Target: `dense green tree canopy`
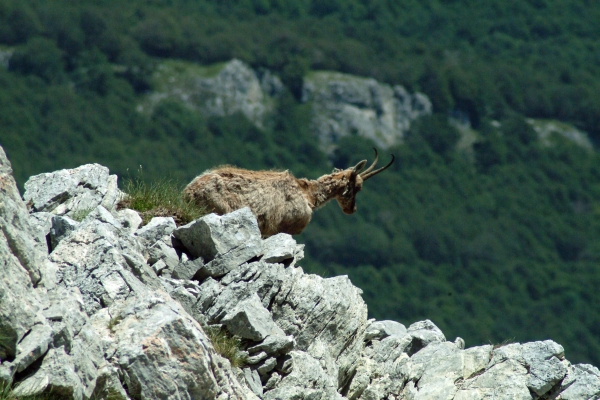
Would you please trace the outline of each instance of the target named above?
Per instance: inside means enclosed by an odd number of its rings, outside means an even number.
[[[373,317],[411,323],[424,317],[435,321],[450,338],[461,335],[469,345],[492,342],[552,339],[564,344],[569,360],[600,363],[600,314],[594,305],[600,303],[598,264],[600,260],[600,156],[556,135],[548,144],[542,143],[524,117],[561,119],[587,131],[595,141],[600,137],[600,3],[583,0],[472,1],[462,0],[389,1],[385,0],[147,0],[143,1],[91,0],[7,0],[0,2],[0,51],[13,51],[8,70],[0,68],[0,143],[10,156],[20,188],[30,175],[93,162],[105,164],[123,180],[141,173],[144,180],[170,176],[183,184],[205,169],[223,163],[249,168],[282,168],[312,178],[371,157],[372,142],[359,137],[344,138],[330,160],[320,152],[310,130],[310,104],[299,103],[303,75],[310,70],[327,69],[367,76],[423,92],[433,100],[435,114],[414,124],[403,145],[384,151],[397,157],[391,168],[368,182],[358,197],[358,213],[346,217],[334,203],[315,213],[314,220],[297,240],[307,244],[305,269],[327,275],[346,274],[363,289]],[[280,76],[288,89],[279,102],[272,126],[259,130],[241,115],[206,119],[176,101],[162,101],[150,115],[135,111],[144,93],[152,89],[150,77],[156,64],[167,57],[207,64],[238,58],[255,67],[268,67]],[[450,115],[468,118],[479,137],[473,146],[457,149],[460,133],[447,122]]]

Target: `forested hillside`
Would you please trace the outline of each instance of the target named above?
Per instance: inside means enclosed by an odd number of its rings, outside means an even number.
[[[343,138],[331,160],[319,151],[310,129],[310,105],[301,103],[302,78],[309,70],[332,70],[367,76],[429,95],[435,114],[414,124],[403,145],[383,151],[397,155],[394,166],[367,183],[358,198],[358,213],[346,217],[334,203],[319,212],[298,241],[307,245],[306,270],[327,275],[346,274],[363,289],[373,317],[408,323],[428,317],[450,336],[462,336],[468,345],[551,338],[564,345],[569,360],[600,363],[599,263],[600,259],[600,156],[560,137],[551,137],[550,145],[541,143],[524,117],[564,120],[589,133],[594,142],[600,138],[600,3],[589,1],[473,1],[279,0],[213,1],[203,0],[101,1],[7,0],[0,2],[0,55],[9,55],[8,68],[0,67],[0,142],[11,160],[20,187],[33,174],[94,162],[106,165],[123,180],[141,173],[146,181],[169,176],[184,184],[207,167],[227,163],[249,168],[284,168],[312,178],[371,156],[373,144],[360,137]],[[161,102],[149,116],[135,111],[142,96],[153,89],[150,77],[161,58],[176,58],[208,65],[236,57],[257,68],[268,68],[280,76],[287,89],[280,100],[273,122],[261,130],[241,116],[205,118],[174,101]],[[459,132],[447,123],[449,115],[469,121],[479,137],[472,148],[456,150]]]

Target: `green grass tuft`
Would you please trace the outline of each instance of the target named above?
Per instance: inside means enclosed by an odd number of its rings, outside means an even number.
[[[78,222],[80,222],[84,220],[94,209],[95,208],[89,208],[85,209],[77,210],[68,215],[71,219],[72,219]]]
[[[57,394],[49,393],[45,393],[33,395],[25,396],[18,396],[18,397],[13,394],[13,386],[5,382],[0,382],[0,400],[60,400],[65,398],[64,396]]]
[[[12,390],[11,385],[5,382],[0,382],[0,400],[10,400],[13,398],[12,395]]]
[[[241,351],[241,340],[238,336],[233,336],[223,329],[216,327],[208,327],[205,331],[210,341],[211,341],[216,352],[230,361],[232,367],[243,367],[245,364],[245,357]]]
[[[184,225],[206,214],[205,209],[197,205],[191,200],[187,199],[182,196],[182,192],[183,188],[174,181],[170,179],[164,179],[151,183],[147,183],[139,178],[126,180],[124,187],[126,198],[119,203],[118,208],[129,208],[138,211],[143,221],[143,225],[147,224],[153,217],[173,217],[177,225]]]
[[[115,328],[119,323],[123,321],[123,317],[119,316],[117,316],[115,317],[110,319],[110,320],[107,326],[109,330],[114,334]]]

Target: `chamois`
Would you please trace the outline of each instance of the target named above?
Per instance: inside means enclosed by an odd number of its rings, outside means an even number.
[[[378,160],[377,150],[375,149],[375,159],[372,165],[362,172],[368,160],[361,160],[356,166],[343,170],[336,169],[330,174],[324,175],[316,180],[300,179],[296,178],[288,171],[252,171],[229,166],[223,166],[208,170],[194,179],[184,190],[184,196],[193,199],[196,204],[206,207],[208,211],[223,214],[248,206],[257,218],[262,237],[268,237],[278,233],[300,234],[310,222],[313,211],[335,198],[345,214],[353,214],[356,210],[355,197],[362,188],[363,182],[386,169],[394,162],[394,155],[387,165],[376,170],[374,168]]]

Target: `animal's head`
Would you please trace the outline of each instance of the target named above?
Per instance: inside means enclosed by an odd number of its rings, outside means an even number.
[[[364,182],[379,173],[391,166],[394,161],[394,156],[392,155],[391,161],[385,166],[374,171],[374,169],[378,160],[378,154],[375,148],[375,160],[364,172],[363,170],[368,160],[361,160],[356,166],[343,170],[334,172],[333,176],[341,182],[336,198],[340,206],[345,214],[353,214],[356,210],[356,195],[362,188]]]

